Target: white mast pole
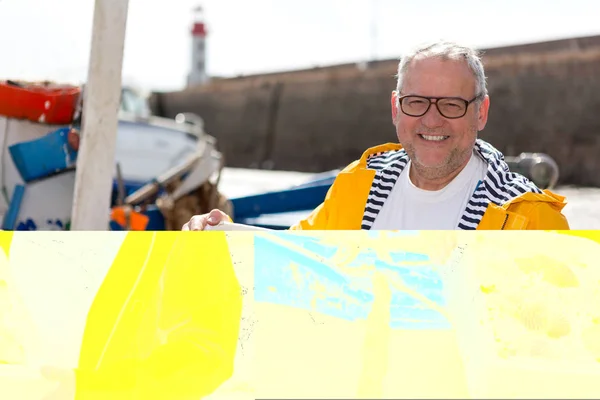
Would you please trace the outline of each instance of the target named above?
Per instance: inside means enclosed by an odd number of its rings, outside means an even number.
[[[71,226],[71,230],[108,230],[110,210],[110,199],[115,168],[115,153],[118,116],[121,94],[123,56],[129,0],[95,0],[95,5],[91,46],[87,83],[85,87],[82,126],[82,138],[77,162]]]

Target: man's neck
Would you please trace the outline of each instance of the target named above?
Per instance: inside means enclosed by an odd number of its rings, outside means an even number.
[[[450,173],[443,174],[443,176],[436,177],[434,172],[430,174],[421,172],[419,170],[415,165],[411,163],[409,174],[411,182],[417,187],[423,190],[434,191],[441,190],[454,180],[466,166],[470,160],[468,157],[467,161]]]

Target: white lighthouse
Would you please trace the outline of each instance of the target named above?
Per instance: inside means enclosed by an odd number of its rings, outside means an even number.
[[[191,66],[190,72],[188,78],[188,86],[206,83],[205,82],[209,79],[206,72],[206,40],[207,32],[202,7],[200,5],[194,9],[194,20],[191,31],[192,39]]]

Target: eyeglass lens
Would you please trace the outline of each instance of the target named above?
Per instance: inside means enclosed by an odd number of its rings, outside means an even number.
[[[430,99],[417,96],[406,96],[401,101],[401,107],[403,112],[408,115],[417,117],[425,114],[433,102]],[[466,102],[459,99],[445,98],[437,100],[436,104],[439,112],[445,117],[450,118],[458,118],[463,116],[466,112],[467,106]]]

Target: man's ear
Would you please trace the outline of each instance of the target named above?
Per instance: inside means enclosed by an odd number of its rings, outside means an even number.
[[[487,123],[490,104],[490,101],[489,96],[486,95],[482,101],[479,107],[477,126],[478,124],[478,131],[482,131],[485,127]]]
[[[397,119],[399,110],[398,107],[398,92],[394,90],[391,95],[391,102],[392,120],[393,124],[395,124]]]

